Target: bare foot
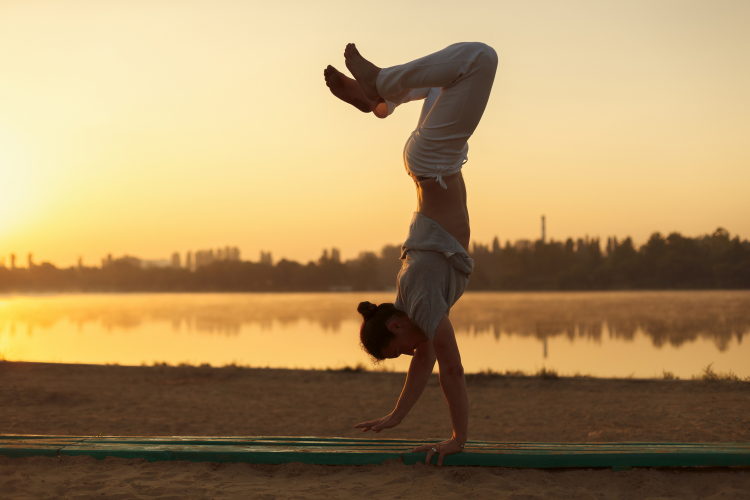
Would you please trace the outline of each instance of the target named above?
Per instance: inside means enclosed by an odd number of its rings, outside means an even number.
[[[371,100],[378,100],[382,97],[378,93],[376,86],[377,77],[381,69],[362,57],[353,43],[349,43],[346,47],[344,55],[346,65],[356,80],[361,86],[366,96]]]
[[[324,75],[326,83],[333,95],[346,102],[352,105],[361,111],[367,113],[372,111],[378,106],[378,101],[371,101],[365,94],[362,88],[357,81],[348,77],[337,70],[337,69],[330,65],[324,70]]]

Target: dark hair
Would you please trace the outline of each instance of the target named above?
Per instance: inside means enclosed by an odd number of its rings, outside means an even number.
[[[368,302],[362,302],[357,306],[357,311],[362,315],[364,320],[360,330],[360,338],[361,344],[367,352],[377,360],[382,360],[386,358],[382,353],[383,349],[387,347],[396,336],[387,327],[386,322],[395,316],[404,316],[403,312],[396,309],[393,303],[383,303],[378,305]]]

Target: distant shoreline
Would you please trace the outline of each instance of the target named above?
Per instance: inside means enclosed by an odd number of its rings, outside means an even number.
[[[713,234],[692,238],[675,233],[665,236],[655,232],[645,245],[636,248],[630,237],[621,241],[609,237],[604,252],[598,238],[560,241],[527,241],[522,245],[501,244],[496,237],[491,246],[474,243],[467,253],[475,262],[467,291],[561,291],[750,289],[750,241],[731,236],[720,227]],[[240,261],[238,248],[219,251],[214,259],[211,252],[197,260],[189,258],[183,267],[178,253],[164,265],[157,266],[132,256],[102,259],[101,267],[86,267],[80,261],[77,267],[59,268],[48,262],[34,263],[32,253],[27,256],[27,267],[16,267],[16,256],[11,254],[10,268],[0,261],[0,292],[76,291],[81,292],[342,292],[392,289],[401,266],[401,248],[387,244],[380,253],[364,252],[357,259],[342,261],[338,250],[324,251],[318,261],[304,264],[283,259],[275,263],[269,254],[262,254],[260,262]]]

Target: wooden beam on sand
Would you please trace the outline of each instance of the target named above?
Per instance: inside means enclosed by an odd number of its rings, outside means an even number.
[[[52,456],[91,456],[98,459],[113,457],[132,459],[139,458],[151,461],[241,462],[259,464],[280,464],[292,462],[327,465],[352,465],[381,464],[388,460],[401,460],[408,465],[425,460],[426,453],[411,453],[411,449],[422,445],[435,443],[441,440],[369,439],[301,437],[115,437],[0,435],[0,455],[8,457]],[[533,468],[611,467],[615,470],[627,470],[632,467],[703,467],[750,466],[750,443],[506,443],[469,440],[463,453],[445,457],[445,465]]]

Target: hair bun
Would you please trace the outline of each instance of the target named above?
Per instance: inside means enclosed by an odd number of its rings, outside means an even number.
[[[369,320],[375,313],[377,309],[377,305],[366,301],[360,303],[357,308],[357,310],[363,317],[365,321]]]

